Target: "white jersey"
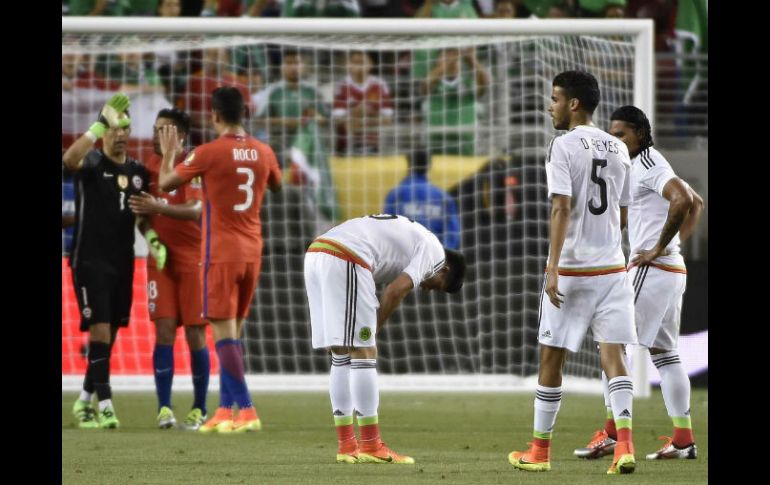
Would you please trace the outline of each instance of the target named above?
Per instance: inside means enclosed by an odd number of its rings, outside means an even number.
[[[559,267],[562,275],[582,276],[604,274],[624,270],[625,258],[621,247],[620,206],[628,206],[630,202],[630,161],[626,145],[615,137],[595,127],[581,125],[552,140],[546,164],[546,168],[549,197],[555,194],[571,196],[571,212],[566,236],[562,250]]]
[[[628,211],[628,221],[629,239],[632,255],[642,249],[648,250],[653,248],[658,241],[668,215],[670,202],[663,197],[663,190],[666,184],[677,176],[663,155],[654,148],[650,147],[640,152],[632,161],[632,170],[631,175],[633,200]],[[666,265],[683,266],[684,260],[680,253],[680,240],[678,232],[668,244],[666,249],[670,254],[656,258],[655,262]]]
[[[437,237],[422,225],[402,216],[380,214],[351,219],[331,229],[317,239],[330,239],[344,246],[353,252],[371,268],[375,283],[390,283],[403,272],[409,274],[416,289],[422,281],[431,277],[445,264],[445,255],[443,247]]]

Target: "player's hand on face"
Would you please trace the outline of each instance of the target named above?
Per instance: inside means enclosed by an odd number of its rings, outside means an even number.
[[[559,298],[565,296],[558,290],[558,271],[556,270],[546,272],[546,277],[547,279],[545,291],[549,298],[552,304],[558,308],[560,308],[563,302],[563,298]]]
[[[137,215],[152,215],[158,213],[158,203],[152,195],[143,191],[139,194],[130,196],[128,201],[130,209]]]
[[[177,147],[177,129],[175,125],[169,124],[161,127],[158,135],[162,154],[165,156],[169,153],[175,152]]]

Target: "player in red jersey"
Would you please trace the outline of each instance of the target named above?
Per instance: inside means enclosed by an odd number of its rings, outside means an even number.
[[[174,125],[177,129],[176,147],[178,155],[174,163],[178,166],[185,158],[184,141],[190,132],[190,115],[176,108],[160,110],[156,118],[153,140],[155,154],[144,164],[150,176],[149,191],[130,197],[129,204],[135,214],[142,216],[140,227],[149,245],[151,255],[147,259],[149,312],[156,329],[156,342],[153,353],[153,363],[158,404],[158,424],[161,429],[172,428],[176,423],[171,402],[171,393],[174,371],[174,358],[173,349],[178,325],[183,325],[190,352],[194,393],[194,402],[183,423],[186,429],[197,430],[207,417],[206,403],[210,366],[205,329],[207,322],[202,316],[202,299],[200,275],[200,255],[201,233],[199,221],[202,207],[200,182],[198,178],[169,193],[162,192],[158,186],[158,174],[162,160],[159,133],[163,126]]]
[[[170,191],[198,176],[202,176],[204,203],[202,223],[202,253],[203,313],[212,324],[220,366],[220,406],[214,416],[200,427],[201,432],[231,432],[254,431],[261,429],[261,423],[252,402],[245,382],[243,352],[239,338],[257,283],[261,265],[262,244],[260,210],[266,186],[275,191],[281,188],[281,172],[273,150],[267,145],[249,136],[241,124],[245,109],[243,97],[238,89],[231,87],[219,87],[212,92],[212,122],[220,138],[198,147],[187,156],[182,164],[173,167],[177,149],[175,144],[176,126],[164,126],[159,135],[164,156],[159,175],[161,190]],[[236,420],[233,415],[232,406],[235,402],[240,409]]]

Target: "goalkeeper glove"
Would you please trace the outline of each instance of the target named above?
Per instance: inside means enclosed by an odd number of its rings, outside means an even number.
[[[124,128],[130,125],[131,121],[125,112],[128,109],[130,102],[127,96],[122,93],[117,93],[109,99],[100,112],[98,120],[90,126],[88,131],[97,139],[102,137],[105,131],[109,128]]]
[[[158,271],[162,271],[165,266],[167,255],[167,249],[160,240],[155,230],[151,229],[145,233],[145,238],[148,244],[148,248],[150,253],[156,261],[156,267]]]

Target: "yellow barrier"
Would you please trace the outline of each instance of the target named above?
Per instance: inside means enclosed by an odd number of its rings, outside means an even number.
[[[341,220],[382,212],[385,198],[388,192],[400,183],[407,174],[409,165],[405,155],[382,157],[371,156],[351,157],[330,157],[329,164],[341,212]],[[466,178],[474,174],[488,161],[488,157],[469,157],[445,155],[433,155],[429,175],[430,181],[444,190],[449,190]]]

